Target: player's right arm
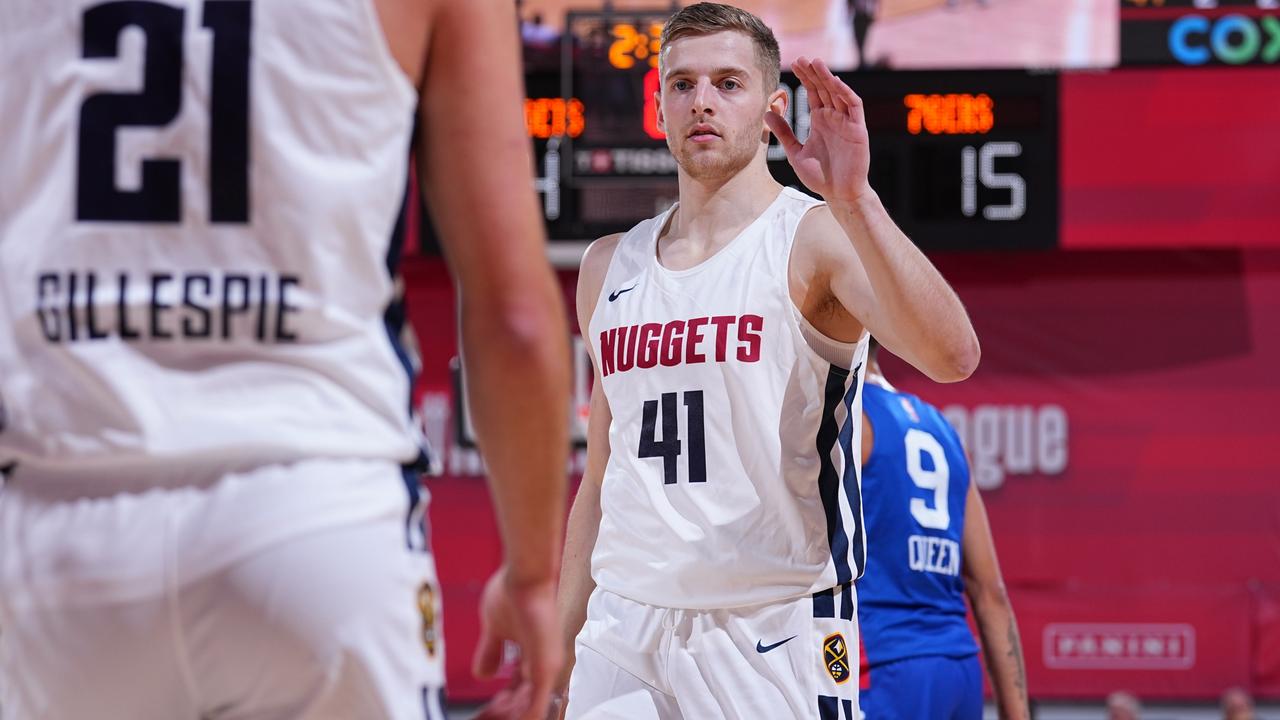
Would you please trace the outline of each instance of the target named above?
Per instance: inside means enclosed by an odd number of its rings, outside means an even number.
[[[497,671],[505,638],[521,645],[523,679],[531,685],[532,705],[525,718],[542,717],[561,664],[561,635],[555,609],[555,578],[559,563],[569,439],[565,407],[569,392],[568,330],[560,289],[545,256],[546,240],[533,186],[531,149],[522,117],[523,88],[514,5],[496,0],[460,2],[429,2],[428,34],[421,67],[418,161],[423,188],[459,294],[460,326],[469,402],[480,449],[485,457],[506,562],[488,585],[482,598],[482,633],[474,668],[480,676]]]
[[[609,431],[612,421],[611,410],[603,390],[590,331],[590,323],[613,252],[621,235],[612,235],[601,239],[591,245],[581,263],[576,294],[576,302],[580,331],[590,354],[595,372],[587,426],[587,461],[581,481],[570,512],[564,549],[558,600],[566,661],[557,688],[562,697],[566,693],[575,658],[575,638],[585,622],[587,602],[596,585],[591,576],[590,561],[601,519],[600,495],[603,478],[610,454]]]
[[[827,204],[806,215],[796,232],[793,267],[799,268],[808,294],[837,301],[834,314],[828,303],[819,301],[816,328],[838,339],[853,340],[864,327],[886,348],[938,382],[955,382],[970,376],[979,362],[980,346],[964,306],[950,286],[929,260],[895,224],[869,183],[869,142],[862,100],[821,61],[798,59],[791,67],[809,94],[811,124],[808,139],[802,144],[780,113],[772,109],[764,115],[769,128],[778,139],[801,183],[824,198]],[[810,321],[815,321],[814,309],[801,307]]]
[[[962,564],[966,590],[978,627],[988,670],[1001,720],[1029,720],[1030,716],[1024,660],[1015,616],[1002,577],[984,506],[975,483],[971,483],[967,494],[962,547]]]

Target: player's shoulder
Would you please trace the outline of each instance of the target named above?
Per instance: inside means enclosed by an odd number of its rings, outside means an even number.
[[[894,391],[899,403],[906,405],[910,405],[915,414],[921,418],[939,422],[945,424],[946,422],[938,408],[931,403],[915,394],[901,391]]]
[[[916,395],[894,387],[885,387],[873,382],[864,383],[864,405],[879,405],[893,410],[909,419],[911,425],[938,424],[949,427],[948,421],[936,406]]]
[[[820,275],[829,275],[840,268],[848,268],[850,263],[859,263],[857,255],[829,205],[821,203],[807,207],[796,228],[792,249],[793,264],[801,271],[807,268],[810,272]]]
[[[824,202],[814,203],[803,208],[803,215],[796,229],[795,241],[798,247],[802,244],[806,246],[825,247],[843,237],[844,233],[836,219],[829,205]]]
[[[600,238],[589,244],[580,261],[576,294],[580,323],[588,323],[593,312],[610,265],[619,244],[625,233],[614,233]]]
[[[910,396],[916,406],[918,413],[924,418],[928,419],[936,432],[940,432],[954,442],[957,447],[963,446],[957,430],[939,407],[916,396]]]
[[[580,292],[584,284],[588,286],[595,285],[594,293],[598,295],[599,287],[603,282],[613,258],[625,233],[614,233],[597,239],[589,244],[584,253],[579,265],[579,282]]]
[[[601,237],[590,243],[586,249],[580,262],[579,273],[594,276],[598,275],[603,278],[622,239],[627,233],[620,232]]]

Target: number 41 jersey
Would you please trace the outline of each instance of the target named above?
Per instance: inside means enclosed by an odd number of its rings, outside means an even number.
[[[6,422],[0,433],[0,461],[17,460],[17,475],[138,478],[144,470],[163,479],[314,456],[410,460],[418,453],[408,418],[409,379],[383,320],[395,289],[388,265],[394,227],[403,200],[416,92],[390,55],[371,0],[4,0],[0,5],[0,132],[4,161],[0,179],[0,397]]]
[[[788,264],[797,225],[817,201],[788,188],[736,238],[705,262],[684,271],[669,271],[657,262],[657,239],[673,210],[635,226],[617,244],[588,331],[612,417],[609,459],[602,484],[600,528],[592,559],[592,575],[601,588],[639,602],[665,607],[700,609],[741,607],[845,588],[861,573],[865,551],[859,484],[860,390],[867,343],[841,344],[817,334],[793,305],[788,286]],[[842,592],[843,611],[852,617],[852,592]]]

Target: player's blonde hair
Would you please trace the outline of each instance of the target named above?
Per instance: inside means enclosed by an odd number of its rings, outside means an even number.
[[[759,18],[751,13],[734,6],[711,2],[700,2],[681,9],[668,20],[663,29],[660,41],[664,48],[670,43],[681,38],[703,36],[725,31],[741,32],[751,39],[756,49],[758,64],[763,71],[764,91],[766,95],[778,88],[780,77],[780,50],[772,30]]]

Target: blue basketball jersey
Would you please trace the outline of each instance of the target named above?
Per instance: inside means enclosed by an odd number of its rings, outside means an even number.
[[[862,406],[873,431],[873,448],[863,467],[863,497],[868,549],[866,574],[857,583],[860,622],[869,666],[907,658],[932,655],[963,656],[978,652],[967,622],[961,571],[961,547],[970,474],[964,451],[957,434],[937,409],[914,396],[890,390],[867,381]]]

